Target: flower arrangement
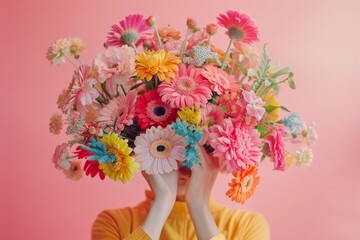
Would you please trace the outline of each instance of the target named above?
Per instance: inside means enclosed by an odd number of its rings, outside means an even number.
[[[92,177],[98,176],[102,180],[106,177],[126,183],[141,170],[149,174],[162,174],[177,170],[180,165],[191,169],[199,163],[199,145],[205,145],[208,152],[219,159],[221,172],[232,173],[233,177],[226,193],[232,200],[242,204],[252,195],[259,181],[257,173],[259,165],[266,157],[274,163],[274,170],[285,171],[293,162],[305,168],[312,162],[313,156],[310,146],[316,142],[317,135],[313,125],[306,125],[298,113],[291,112],[275,98],[281,84],[288,83],[290,88],[295,89],[293,74],[289,68],[279,68],[272,66],[265,45],[260,52],[255,44],[259,39],[258,29],[251,17],[236,11],[229,11],[217,17],[217,23],[200,28],[192,17],[187,20],[187,31],[183,39],[179,31],[169,26],[158,28],[154,17],[145,18],[139,14],[130,15],[110,28],[104,50],[97,55],[91,64],[81,64],[79,58],[84,46],[79,38],[62,38],[52,44],[47,53],[47,59],[56,66],[68,61],[76,68],[68,86],[60,94],[56,103],[60,111],[50,117],[50,133],[59,134],[65,121],[67,135],[71,136],[71,140],[56,147],[52,160],[56,168],[63,171],[67,177],[78,180],[84,172]],[[211,42],[218,31],[218,26],[225,28],[229,39],[229,44],[225,52]],[[303,143],[299,151],[293,153],[287,149],[287,143]]]

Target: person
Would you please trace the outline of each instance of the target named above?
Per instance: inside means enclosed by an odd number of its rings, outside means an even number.
[[[218,163],[217,159],[210,156],[203,147],[199,147],[199,155],[200,163],[190,171],[185,167],[180,167],[178,171],[173,171],[167,174],[151,175],[143,174],[151,189],[151,191],[146,192],[147,199],[136,207],[132,208],[124,208],[112,210],[106,210],[100,213],[93,224],[92,231],[92,240],[117,240],[121,239],[132,240],[162,239],[169,240],[185,239],[214,240],[230,239],[243,240],[269,240],[269,228],[265,219],[261,214],[247,211],[233,210],[215,203],[211,196],[211,191],[218,173]]]

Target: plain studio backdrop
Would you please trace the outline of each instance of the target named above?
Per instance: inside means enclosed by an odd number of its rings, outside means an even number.
[[[0,239],[75,240],[89,239],[92,222],[101,210],[135,205],[144,199],[145,182],[140,175],[127,185],[109,180],[103,181],[86,177],[77,182],[66,179],[62,173],[54,169],[51,159],[55,146],[68,140],[65,135],[55,136],[48,132],[48,119],[56,110],[56,102],[58,93],[67,86],[73,71],[70,64],[52,67],[45,58],[46,49],[55,39],[63,37],[80,37],[87,47],[81,58],[83,62],[90,63],[102,46],[110,26],[132,13],[156,16],[159,26],[170,25],[184,33],[186,17],[193,17],[201,26],[216,22],[217,15],[231,9],[247,13],[254,19],[260,30],[261,44],[266,43],[273,63],[279,62],[281,66],[291,66],[297,82],[296,92],[284,86],[278,100],[286,107],[300,113],[307,122],[315,121],[320,139],[313,148],[315,157],[312,166],[305,170],[295,166],[284,172],[274,171],[267,160],[260,168],[261,182],[252,198],[243,206],[231,202],[224,194],[231,176],[221,175],[217,180],[213,195],[216,200],[233,208],[251,210],[261,212],[269,222],[272,239],[278,240],[327,239],[340,239],[351,240],[360,239],[360,186],[359,127],[360,113],[358,93],[360,85],[359,46],[360,4],[359,0],[274,0],[270,1],[256,0],[165,1],[75,0],[22,0],[18,1],[2,0],[0,4],[1,91],[0,183],[1,188],[0,207]],[[222,29],[214,38],[217,46],[226,49],[228,41]]]

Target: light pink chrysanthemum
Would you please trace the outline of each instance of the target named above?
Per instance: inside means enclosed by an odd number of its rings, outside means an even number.
[[[258,32],[258,28],[250,17],[246,14],[237,12],[238,11],[229,10],[225,14],[221,14],[217,17],[219,25],[226,28],[227,30],[226,34],[234,41],[241,41],[245,43],[250,44],[259,40]]]
[[[182,41],[178,40],[171,40],[167,41],[164,45],[163,43],[163,46],[166,51],[170,51],[173,55],[178,56],[179,56],[182,44]]]
[[[134,81],[129,81],[129,79],[133,74],[135,70],[135,52],[133,48],[128,46],[122,46],[121,48],[117,48],[109,49],[105,51],[98,54],[93,63],[94,67],[98,73],[98,80],[102,83],[106,82],[106,87],[109,92],[116,95],[118,85],[122,85],[126,92],[134,85]]]
[[[105,106],[99,111],[97,119],[98,124],[102,127],[111,126],[116,126],[116,132],[119,133],[124,129],[125,125],[129,125],[133,124],[133,119],[135,115],[135,106],[137,94],[134,90],[130,92],[129,91],[125,97],[122,93],[118,98],[112,100]]]
[[[63,123],[62,114],[58,113],[55,113],[51,116],[49,126],[49,131],[54,134],[56,135],[60,134],[61,128],[62,130]]]
[[[201,73],[201,69],[197,68],[192,65],[188,65],[187,69],[185,64],[179,64],[179,70],[176,74],[174,79],[172,79],[168,82],[162,82],[158,88],[158,92],[161,97],[162,101],[169,104],[173,108],[194,107],[205,107],[207,102],[211,97],[211,91],[209,82],[203,77]]]
[[[236,123],[233,119],[227,118],[221,124],[212,126],[209,130],[210,134],[209,135],[210,145],[215,149],[213,153],[214,157],[219,157],[223,159],[222,164],[222,168],[227,172],[231,172],[237,170],[245,169],[248,164],[253,166],[259,164],[259,157],[261,153],[259,147],[261,143],[259,132],[255,129],[251,127],[241,124]]]
[[[265,113],[265,110],[263,106],[265,105],[265,102],[259,97],[252,91],[242,91],[242,95],[244,99],[245,102],[247,103],[246,108],[247,114],[252,117],[254,117],[259,121],[261,120]]]
[[[135,146],[134,150],[135,154],[135,160],[141,164],[141,170],[145,170],[146,173],[151,174],[159,174],[168,173],[174,170],[178,169],[177,161],[181,162],[186,160],[185,153],[185,146],[184,139],[176,134],[169,124],[165,129],[160,126],[156,127],[158,128],[152,127],[147,129],[145,134],[141,134],[135,138]]]
[[[76,70],[71,84],[69,89],[68,102],[64,108],[64,112],[68,112],[72,110],[76,107],[76,110],[80,112],[83,116],[87,112],[86,105],[91,105],[94,101],[99,95],[98,91],[92,86],[97,82],[97,80],[89,76],[90,70],[90,66],[86,65],[81,65],[78,70]]]
[[[143,16],[139,14],[132,14],[134,15],[129,15],[119,22],[119,25],[115,24],[110,28],[112,28],[107,37],[107,46],[117,46],[119,47],[123,45],[138,46],[142,44],[145,40],[153,38],[153,32],[152,28],[147,25]]]
[[[223,70],[214,66],[215,65],[207,65],[203,67],[202,75],[209,81],[211,85],[211,89],[217,93],[219,95],[225,94],[231,92],[235,92],[239,90],[240,86],[236,81],[234,76],[228,74]]]
[[[265,142],[268,143],[270,150],[272,159],[274,162],[274,170],[285,170],[286,165],[285,158],[285,146],[283,138],[285,133],[285,131],[282,127],[274,126],[270,125],[272,126],[268,126],[268,130],[272,131],[271,135],[266,136],[264,139]]]
[[[52,157],[52,161],[54,164],[56,169],[61,170],[67,170],[70,168],[70,164],[68,150],[66,149],[70,146],[66,143],[64,143],[62,144],[57,146],[54,153]]]

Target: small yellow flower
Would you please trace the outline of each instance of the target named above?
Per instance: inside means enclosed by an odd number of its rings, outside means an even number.
[[[280,116],[280,104],[273,93],[267,93],[263,95],[262,100],[266,103],[265,106],[274,106],[278,108],[276,108],[270,112],[267,112],[265,116],[265,121],[268,122],[276,122],[279,120]]]
[[[132,149],[128,146],[127,141],[119,138],[119,136],[114,133],[110,133],[101,139],[101,141],[106,147],[109,153],[114,154],[116,157],[117,161],[113,163],[103,163],[99,165],[99,168],[103,170],[104,174],[115,181],[120,180],[125,183],[131,180],[135,173],[139,172],[140,164],[136,162],[134,158],[130,156]]]
[[[166,81],[175,78],[175,72],[177,72],[179,68],[178,65],[181,63],[180,58],[177,57],[170,52],[169,52],[162,49],[156,52],[154,51],[148,51],[139,53],[135,57],[135,67],[138,77],[145,80],[150,81],[155,74],[161,81]]]
[[[296,157],[293,155],[286,152],[285,155],[285,160],[286,168],[287,170],[290,166],[291,167],[292,164],[297,161]]]
[[[182,121],[191,123],[196,125],[197,124],[200,122],[201,118],[201,112],[200,108],[196,107],[191,107],[193,108],[182,108],[178,111],[178,115],[179,117]]]

